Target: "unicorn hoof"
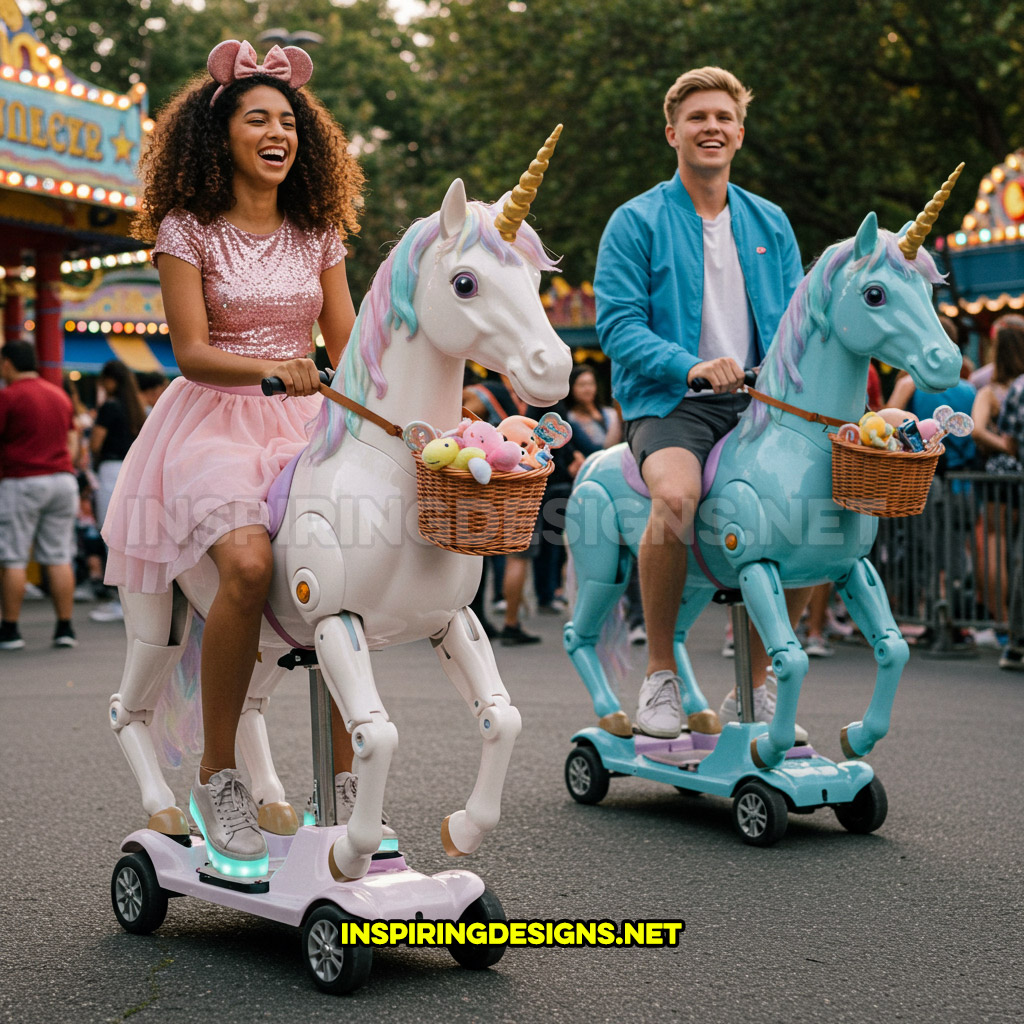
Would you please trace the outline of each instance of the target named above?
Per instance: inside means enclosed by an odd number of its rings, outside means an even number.
[[[297,832],[299,825],[298,817],[293,807],[285,801],[280,801],[260,806],[258,813],[258,827],[264,831],[277,835],[287,836],[293,835]]]
[[[602,717],[598,720],[598,727],[608,732],[613,735],[624,738],[631,738],[633,734],[631,722],[628,715],[624,711],[620,710],[616,712]]]
[[[449,826],[450,815],[443,820],[441,831],[443,848],[449,857],[455,857],[466,856],[466,853],[458,849],[451,837]]]
[[[751,741],[750,748],[750,753],[751,759],[756,767],[762,770],[768,770],[777,766],[781,763],[784,757],[784,752],[778,754],[771,758],[766,759],[761,753],[758,746],[758,741],[763,739],[771,746],[768,734],[764,734]]]
[[[455,812],[444,819],[441,830],[442,836],[442,843],[446,853],[451,857],[465,856],[476,851],[483,837],[483,833],[469,822],[465,810]]]
[[[858,759],[865,756],[855,751],[848,738],[848,732],[849,726],[842,728],[840,736],[841,747],[844,754],[848,759]]]
[[[332,877],[339,882],[348,882],[355,881],[363,877],[369,869],[371,858],[367,856],[361,856],[353,851],[347,836],[341,836],[330,848],[328,858],[328,864]]]
[[[148,829],[170,836],[188,836],[190,831],[188,823],[182,810],[175,806],[173,806],[157,812],[149,818],[147,825]]]
[[[711,735],[716,735],[722,733],[722,726],[717,713],[710,709],[706,709],[701,711],[689,714],[687,718],[687,724],[690,732]]]

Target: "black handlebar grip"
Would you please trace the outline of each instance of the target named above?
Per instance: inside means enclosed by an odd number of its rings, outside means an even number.
[[[261,388],[264,395],[269,397],[275,394],[281,394],[285,393],[286,389],[284,384],[280,378],[274,376],[261,379]],[[322,384],[329,385],[331,381],[333,371],[325,370],[319,370],[319,378]]]
[[[700,377],[695,377],[690,383],[690,389],[695,392],[699,392],[711,388],[711,384],[706,378]],[[746,369],[744,372],[744,386],[753,386],[756,382],[758,371],[755,369]]]

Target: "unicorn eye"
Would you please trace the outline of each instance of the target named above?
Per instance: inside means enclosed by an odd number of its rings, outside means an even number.
[[[883,306],[886,302],[886,295],[884,289],[878,286],[871,286],[865,290],[864,295],[865,300],[868,305],[874,307],[878,307]]]
[[[464,272],[456,275],[451,282],[456,295],[461,298],[471,298],[477,294],[478,284],[476,277],[472,273]]]

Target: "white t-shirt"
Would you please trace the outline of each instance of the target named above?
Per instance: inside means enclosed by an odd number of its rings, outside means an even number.
[[[729,355],[744,369],[756,363],[755,328],[731,225],[731,213],[727,205],[716,218],[703,220],[703,240],[704,272],[701,329],[698,354],[701,362]]]

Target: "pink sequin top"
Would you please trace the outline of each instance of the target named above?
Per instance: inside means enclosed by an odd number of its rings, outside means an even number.
[[[161,222],[153,252],[154,265],[160,252],[169,254],[196,266],[201,272],[211,345],[241,356],[266,359],[300,358],[310,351],[312,326],[321,312],[323,301],[320,274],[343,259],[347,251],[336,230],[309,232],[299,229],[286,216],[279,230],[267,235],[253,234],[234,226],[222,216],[203,226],[191,212],[173,209]]]

